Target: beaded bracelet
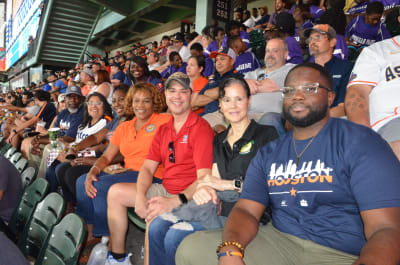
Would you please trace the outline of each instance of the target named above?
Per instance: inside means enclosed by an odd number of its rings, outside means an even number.
[[[241,252],[229,251],[224,252],[218,253],[218,260],[220,257],[227,256],[240,256],[238,257],[243,258],[243,256]]]
[[[243,258],[244,254],[244,250],[243,246],[239,243],[234,241],[223,241],[217,248],[217,254],[219,254],[220,250],[224,247],[229,246],[233,246],[237,247],[240,251],[240,254],[241,252]]]

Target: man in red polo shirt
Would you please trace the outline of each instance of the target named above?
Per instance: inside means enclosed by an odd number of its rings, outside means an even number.
[[[190,80],[185,74],[178,72],[171,75],[166,82],[166,102],[173,117],[169,122],[161,126],[154,138],[147,157],[139,173],[135,194],[131,195],[133,199],[128,202],[121,203],[120,215],[108,216],[108,221],[111,239],[111,252],[108,256],[106,264],[131,264],[125,252],[125,236],[127,229],[126,207],[134,207],[137,214],[149,223],[156,217],[164,213],[169,212],[191,199],[196,187],[196,180],[211,173],[212,161],[212,145],[214,134],[211,128],[207,122],[191,111],[190,101],[192,92],[190,86]],[[154,174],[160,163],[165,167],[162,184],[151,184]],[[108,199],[114,198],[112,188],[108,194]]]

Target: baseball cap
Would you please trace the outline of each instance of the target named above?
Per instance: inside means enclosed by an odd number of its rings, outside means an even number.
[[[118,72],[112,76],[111,80],[117,79],[121,81],[122,82],[123,82],[125,78],[125,74],[121,71]]]
[[[67,96],[71,94],[75,94],[81,96],[82,96],[81,89],[80,87],[74,85],[72,86],[68,86],[66,90],[65,96]]]
[[[112,63],[111,65],[110,63],[110,66],[114,66],[120,68],[120,64],[116,63]]]
[[[216,56],[220,54],[223,55],[228,56],[233,59],[236,59],[236,55],[234,51],[230,48],[228,47],[224,47],[223,49],[219,51],[215,51],[210,53],[210,58],[216,58]]]
[[[182,34],[178,32],[175,36],[175,37],[174,41],[178,41],[183,42],[185,41],[184,38],[183,34]]]
[[[83,72],[90,76],[90,77],[94,79],[94,74],[92,70],[90,69],[86,69],[80,72]]]
[[[319,33],[323,34],[327,34],[329,38],[336,38],[336,32],[334,28],[327,24],[318,24],[313,27],[314,28],[309,28],[304,31],[304,35],[306,38],[310,38],[309,37],[313,31],[319,32]]]
[[[65,96],[64,92],[63,94],[59,94],[58,99],[58,101],[59,103],[65,101],[66,94]]]
[[[295,32],[295,21],[292,15],[286,12],[282,12],[276,16],[276,22],[275,24],[277,29],[282,32],[291,34]]]
[[[175,81],[181,84],[184,88],[188,88],[192,90],[192,89],[190,85],[190,78],[185,74],[181,72],[175,72],[169,77],[165,83],[166,90],[167,89],[169,89],[169,87],[172,81]]]

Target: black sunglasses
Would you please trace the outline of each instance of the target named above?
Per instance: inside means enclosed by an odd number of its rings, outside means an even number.
[[[170,141],[168,145],[168,149],[171,153],[169,155],[169,162],[171,163],[175,163],[175,157],[174,146],[174,142],[172,141],[171,142]]]

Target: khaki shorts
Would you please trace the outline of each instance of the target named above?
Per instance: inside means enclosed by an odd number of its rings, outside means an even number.
[[[292,235],[280,232],[271,223],[260,227],[257,235],[253,241],[246,247],[244,259],[246,265],[315,265],[351,265],[357,258],[356,256],[317,244],[309,240],[305,240]],[[186,237],[179,246],[176,255],[176,265],[193,265],[218,264],[216,249],[221,242],[222,234],[222,230],[216,230],[212,231],[203,231],[197,232]]]
[[[160,196],[171,197],[175,195],[173,194],[168,193],[162,184],[155,183],[151,185],[146,194],[147,198],[149,199],[153,197]]]

